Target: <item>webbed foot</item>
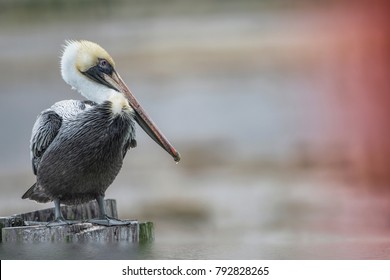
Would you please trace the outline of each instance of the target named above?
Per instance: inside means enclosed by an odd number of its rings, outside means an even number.
[[[106,215],[105,216],[105,217],[93,219],[88,220],[88,222],[99,225],[108,226],[120,226],[127,225],[131,224],[131,221],[125,221],[110,217]]]
[[[51,221],[46,224],[46,227],[50,227],[63,226],[75,224],[79,223],[82,221],[74,220],[67,220],[62,217],[56,219],[52,221]]]

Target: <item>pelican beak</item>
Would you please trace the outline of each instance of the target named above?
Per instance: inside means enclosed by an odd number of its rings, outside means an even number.
[[[166,151],[172,156],[175,162],[180,162],[180,155],[178,152],[170,143],[141,106],[135,97],[124,82],[116,71],[113,71],[112,75],[103,74],[105,80],[111,87],[120,92],[128,99],[129,104],[135,112],[135,120],[148,135],[158,144]]]

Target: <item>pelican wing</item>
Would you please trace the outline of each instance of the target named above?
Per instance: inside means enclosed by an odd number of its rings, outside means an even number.
[[[36,176],[40,160],[46,150],[52,142],[56,136],[61,126],[62,122],[62,117],[53,110],[49,109],[42,112],[38,117],[33,127],[32,135],[30,143],[32,164],[33,171]]]
[[[58,133],[60,129],[62,122],[62,117],[56,113],[54,109],[50,108],[42,112],[38,116],[36,121],[33,127],[32,134],[30,142],[31,153],[32,167],[34,174],[37,175],[37,171],[43,154],[52,142]],[[45,193],[43,189],[35,182],[27,191],[22,197],[23,199],[30,198],[43,203],[51,200]]]

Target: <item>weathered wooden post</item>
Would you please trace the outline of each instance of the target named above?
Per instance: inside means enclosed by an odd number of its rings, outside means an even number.
[[[154,238],[154,232],[153,223],[149,222],[139,222],[135,220],[130,221],[130,225],[115,226],[109,227],[97,225],[84,221],[98,216],[99,210],[97,203],[94,201],[80,205],[70,206],[62,206],[61,209],[65,219],[76,220],[80,220],[79,223],[63,226],[47,227],[46,224],[50,221],[54,219],[54,208],[45,209],[28,213],[14,215],[9,217],[0,217],[0,227],[1,231],[0,238],[0,242],[66,242],[89,241],[115,241],[142,242],[152,241]],[[118,215],[116,205],[116,201],[112,199],[105,200],[106,214],[117,219]]]

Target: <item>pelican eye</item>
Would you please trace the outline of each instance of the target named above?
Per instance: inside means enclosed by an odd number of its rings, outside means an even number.
[[[98,58],[98,60],[97,64],[91,67],[87,70],[84,72],[80,72],[89,78],[90,79],[100,84],[107,86],[107,87],[118,91],[118,89],[114,86],[106,79],[105,75],[112,77],[114,72],[115,72],[114,68],[110,63],[110,62],[105,59]]]
[[[98,65],[97,66],[101,72],[106,73],[104,74],[112,75],[114,69],[113,68],[111,64],[105,59],[100,59],[99,57],[98,61]]]

